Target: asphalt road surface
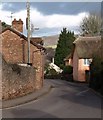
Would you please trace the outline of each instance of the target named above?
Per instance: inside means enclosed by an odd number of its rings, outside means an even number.
[[[2,117],[5,118],[101,118],[101,98],[95,94],[85,85],[70,85],[67,81],[59,80],[48,80],[50,85],[51,83],[54,87],[48,94],[44,96],[37,100],[33,101],[29,103],[23,104],[22,105],[7,109],[4,109],[2,112]]]

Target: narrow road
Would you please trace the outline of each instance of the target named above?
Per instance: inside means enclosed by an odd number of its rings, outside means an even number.
[[[101,98],[93,93],[86,85],[70,85],[67,81],[59,80],[46,80],[55,87],[50,91],[50,93],[44,96],[38,100],[18,106],[13,108],[5,109],[2,111],[3,117],[4,118],[101,118]]]

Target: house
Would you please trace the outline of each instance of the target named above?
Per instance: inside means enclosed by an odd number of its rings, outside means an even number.
[[[73,66],[73,62],[72,55],[71,53],[64,59],[65,63],[65,66],[69,66],[69,65]]]
[[[27,38],[23,33],[23,22],[20,18],[19,20],[14,19],[12,22],[12,26],[11,27],[7,27],[1,31],[2,43],[2,51],[1,51],[3,55],[3,56],[7,63],[15,63],[20,65],[23,64],[27,64],[28,62],[28,45]],[[44,75],[43,76],[44,70],[44,53],[45,49],[41,44],[37,44],[42,42],[41,38],[39,38],[38,42],[36,42],[37,38],[35,39],[36,38],[31,38],[30,45],[30,63],[32,63],[32,66],[36,68],[36,88],[38,89],[42,87],[43,83],[43,79]]]
[[[101,38],[100,36],[88,37],[84,36],[86,37],[79,36],[81,37],[79,37],[73,42],[74,46],[72,53],[65,58],[65,65],[69,65],[73,66],[73,79],[76,81],[83,82],[87,82],[88,80],[87,76],[88,77],[89,77],[88,74],[89,76],[90,65],[92,61],[93,56],[97,53],[100,54],[101,44]]]

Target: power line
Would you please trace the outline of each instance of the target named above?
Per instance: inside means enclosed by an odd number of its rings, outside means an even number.
[[[11,26],[12,24],[12,18],[14,17],[13,14],[15,13],[11,12],[11,15],[6,17],[11,18]]]

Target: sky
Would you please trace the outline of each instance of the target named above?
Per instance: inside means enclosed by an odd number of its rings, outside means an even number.
[[[99,2],[31,2],[30,5],[30,14],[31,22],[34,26],[35,28],[39,28],[39,30],[35,30],[33,34],[33,36],[47,36],[59,34],[63,28],[64,27],[71,31],[74,31],[75,34],[79,34],[80,32],[80,27],[79,27],[82,20],[86,15],[87,17],[89,13],[100,13],[101,9],[101,3]],[[14,18],[15,18],[18,20],[20,18],[23,20],[24,24],[24,33],[26,36],[26,21],[27,13],[26,6],[26,2],[13,2],[3,3],[3,1],[0,5],[0,19],[8,24],[11,24],[11,22]],[[11,13],[13,13],[12,16],[13,17],[12,20],[11,20],[10,15],[11,17]]]

